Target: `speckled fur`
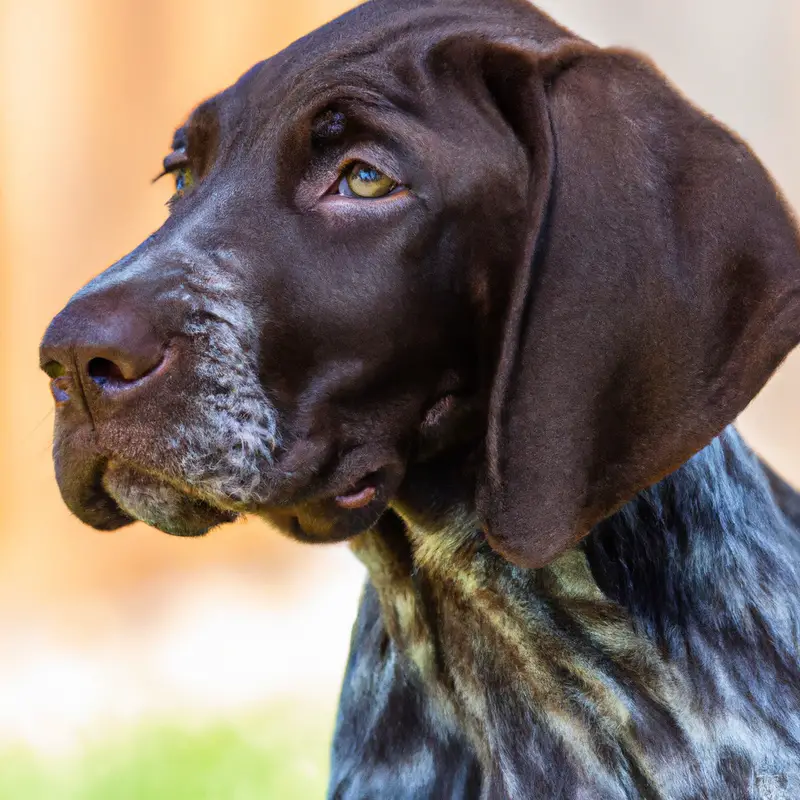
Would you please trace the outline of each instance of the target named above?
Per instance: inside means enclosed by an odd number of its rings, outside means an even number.
[[[361,536],[352,546],[370,574],[354,636],[334,743],[330,798],[581,798],[602,800],[643,798],[796,798],[800,780],[800,670],[797,663],[800,628],[800,534],[776,504],[761,465],[731,429],[671,476],[640,495],[615,516],[598,526],[584,543],[539,571],[511,567],[486,546],[470,515],[457,508],[433,520],[397,506],[391,525]]]
[[[181,454],[178,472],[191,487],[213,501],[250,503],[259,498],[259,489],[264,475],[273,462],[272,455],[278,441],[276,413],[260,382],[256,360],[257,341],[242,341],[243,337],[253,337],[258,327],[245,303],[233,269],[226,272],[226,263],[234,259],[228,254],[217,253],[212,261],[198,253],[200,263],[187,276],[187,300],[194,305],[186,318],[184,329],[195,358],[194,374],[201,389],[191,397],[193,409],[184,419],[191,420],[191,427],[181,422],[172,434],[171,442]]]
[[[233,509],[261,500],[279,439],[277,413],[258,376],[258,329],[246,301],[235,254],[219,250],[187,252],[185,243],[180,256],[181,280],[161,294],[159,301],[179,309],[180,330],[175,333],[186,349],[181,358],[192,370],[192,392],[185,392],[179,399],[181,411],[166,418],[156,447],[141,456],[144,469],[129,470],[125,480],[107,478],[103,484],[122,509],[135,518],[157,523],[167,530],[191,508],[192,498],[200,498],[218,507]],[[173,244],[169,236],[152,252],[147,252],[147,241],[142,248],[146,254],[124,259],[77,294],[107,291],[115,285],[134,280],[154,260],[161,258],[169,263]],[[150,461],[157,469],[146,469]]]

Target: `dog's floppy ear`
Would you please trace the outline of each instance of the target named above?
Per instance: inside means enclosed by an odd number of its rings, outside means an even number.
[[[491,78],[518,136],[534,137],[529,152],[540,164],[532,170],[531,225],[526,252],[515,270],[501,336],[502,347],[491,393],[486,446],[486,471],[478,492],[478,508],[490,544],[512,562],[533,568],[547,563],[644,488],[671,473],[737,417],[800,338],[800,245],[797,232],[775,185],[750,150],[731,133],[693,107],[646,61],[628,52],[573,45],[568,56],[528,54],[527,88]]]

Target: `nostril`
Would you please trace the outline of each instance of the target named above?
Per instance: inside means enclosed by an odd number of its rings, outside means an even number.
[[[43,364],[41,368],[50,378],[54,380],[63,376],[66,374],[66,368],[59,362],[55,360],[50,360]]]
[[[63,375],[52,379],[50,383],[51,393],[57,404],[62,404],[68,402],[70,398],[71,382],[70,377]]]
[[[124,374],[121,368],[111,360],[101,357],[97,357],[90,360],[87,365],[87,371],[89,376],[95,384],[101,387],[105,386],[110,383],[114,383],[118,384],[131,382]]]

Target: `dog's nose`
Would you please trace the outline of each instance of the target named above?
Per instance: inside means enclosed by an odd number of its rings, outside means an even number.
[[[139,385],[155,372],[164,360],[166,349],[162,340],[142,315],[124,307],[109,307],[104,303],[93,302],[89,299],[75,298],[54,318],[44,336],[40,350],[40,365],[50,378],[53,394],[57,402],[68,402],[78,381],[85,390],[93,386],[98,388],[102,397],[128,390]]]

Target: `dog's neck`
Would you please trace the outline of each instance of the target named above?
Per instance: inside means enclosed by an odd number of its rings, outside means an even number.
[[[761,626],[785,621],[787,627],[769,631],[776,647],[796,647],[800,553],[800,533],[777,503],[763,467],[732,427],[669,477],[641,493],[618,513],[599,525],[582,544],[594,576],[602,591],[629,611],[636,627],[673,655],[685,647],[680,638],[696,628],[725,638],[729,645],[750,637],[758,638],[768,633]],[[769,613],[764,620],[758,610],[771,611],[777,608],[786,613]]]
[[[646,792],[651,782],[676,780],[665,764],[686,759],[702,771],[708,759],[720,759],[727,748],[742,754],[746,770],[784,762],[800,737],[800,676],[796,662],[800,630],[800,535],[777,505],[762,466],[731,428],[672,475],[647,490],[598,527],[582,543],[540,570],[525,570],[511,565],[490,549],[468,507],[444,501],[458,480],[442,494],[425,498],[408,490],[376,530],[353,540],[353,549],[366,565],[379,598],[384,625],[397,650],[408,658],[431,695],[438,698],[443,719],[468,732],[478,755],[491,763],[491,719],[515,720],[509,729],[538,731],[535,747],[561,747],[553,742],[570,742],[568,761],[602,769],[604,747],[616,748],[642,771],[631,791]],[[641,743],[657,730],[664,759],[652,763]],[[646,708],[647,724],[631,715]],[[431,486],[430,473],[419,484]]]
[[[610,599],[628,610],[639,631],[668,649],[682,646],[674,639],[690,626],[722,625],[725,619],[738,628],[756,609],[800,603],[800,534],[789,516],[796,513],[797,494],[787,499],[782,511],[763,466],[731,426],[673,474],[640,493],[620,511],[597,526],[575,551],[585,554],[593,582]],[[407,556],[416,568],[429,566],[433,559],[445,573],[464,567],[473,552],[491,560],[466,489],[460,484],[458,471],[444,468],[435,477],[425,472],[418,484],[427,492],[438,483],[439,493],[422,495],[412,485],[393,509],[404,522],[411,549]],[[516,571],[496,556],[497,565],[511,573]]]

